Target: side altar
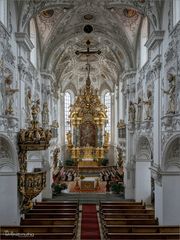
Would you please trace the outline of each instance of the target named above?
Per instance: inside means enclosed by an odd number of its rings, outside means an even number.
[[[76,162],[79,167],[97,167],[101,159],[103,159],[108,151],[109,145],[109,132],[105,131],[105,127],[107,123],[107,109],[105,105],[101,103],[100,98],[97,93],[97,90],[92,88],[90,79],[88,74],[85,87],[81,89],[79,94],[74,104],[70,106],[70,120],[71,130],[67,134],[67,145],[72,159]]]

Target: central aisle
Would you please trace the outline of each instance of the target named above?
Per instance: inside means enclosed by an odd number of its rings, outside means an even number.
[[[83,204],[82,207],[82,213],[81,230],[81,240],[100,240],[100,233],[98,220],[96,206],[95,204]]]

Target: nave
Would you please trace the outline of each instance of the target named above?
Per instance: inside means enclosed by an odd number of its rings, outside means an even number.
[[[180,230],[179,226],[159,226],[157,218],[155,219],[154,209],[142,202],[126,201],[121,199],[112,201],[104,200],[99,200],[98,204],[90,203],[86,203],[80,204],[79,201],[60,201],[56,200],[36,202],[31,210],[25,214],[21,222],[20,226],[1,226],[1,239],[59,239],[66,240],[64,239],[79,240],[89,240],[134,239],[142,240],[146,239],[150,240],[155,239],[180,239]]]

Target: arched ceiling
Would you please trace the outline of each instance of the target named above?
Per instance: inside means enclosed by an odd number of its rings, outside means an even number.
[[[41,70],[46,71],[53,72],[56,77],[58,85],[61,89],[66,88],[68,84],[73,83],[77,89],[82,86],[85,82],[87,74],[86,66],[87,60],[87,56],[82,54],[78,55],[74,54],[77,50],[82,51],[86,51],[86,41],[90,39],[90,51],[101,50],[101,55],[95,54],[89,56],[88,60],[91,66],[90,76],[93,84],[98,90],[105,82],[112,90],[114,85],[118,82],[119,76],[125,69],[136,67],[136,49],[139,32],[143,16],[147,14],[153,27],[158,27],[158,17],[155,5],[151,6],[149,0],[138,0],[134,1],[126,0],[70,0],[46,0],[42,1],[38,0],[30,0],[22,4],[20,0],[18,4],[22,11],[20,19],[22,30],[33,16],[36,22],[38,32],[41,57]],[[92,33],[87,33],[83,30],[85,25],[91,25],[93,29]]]

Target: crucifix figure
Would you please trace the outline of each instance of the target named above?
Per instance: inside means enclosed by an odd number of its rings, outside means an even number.
[[[88,76],[86,81],[86,85],[89,89],[90,87],[91,82],[90,79],[89,75],[90,73],[90,64],[88,63],[88,59],[89,55],[93,54],[97,54],[100,55],[101,53],[101,51],[100,50],[94,51],[90,51],[90,41],[88,40],[86,41],[87,49],[86,51],[78,51],[78,50],[74,53],[77,55],[81,54],[85,54],[87,58],[87,68],[86,68],[88,72]]]
[[[75,51],[76,55],[83,54],[85,54],[87,57],[92,54],[101,54],[101,51],[100,50],[94,51],[90,51],[89,46],[90,48],[90,42],[88,39],[86,42],[87,47],[87,51],[78,51],[77,49],[76,53]]]

